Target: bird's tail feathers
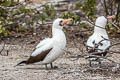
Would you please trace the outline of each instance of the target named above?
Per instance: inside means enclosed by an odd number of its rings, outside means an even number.
[[[18,63],[15,67],[20,65],[21,64],[26,64],[27,61],[20,61],[22,62]]]

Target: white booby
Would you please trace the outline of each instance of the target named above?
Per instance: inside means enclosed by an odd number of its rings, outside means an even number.
[[[106,56],[107,52],[106,49],[108,49],[111,44],[109,40],[109,38],[105,28],[107,21],[107,19],[111,19],[113,17],[109,16],[106,18],[103,16],[101,16],[97,18],[95,24],[94,29],[94,33],[88,38],[87,43],[87,48],[89,55],[91,53],[98,52],[92,55],[103,56],[103,57]],[[87,58],[90,63],[89,64],[91,67],[91,61],[98,61],[99,63],[100,64],[101,64],[101,60],[100,59],[95,57],[96,56],[88,56],[88,58]],[[104,40],[105,39],[107,40]]]
[[[41,65],[46,65],[46,69],[47,68],[47,64],[50,64],[51,66],[51,68],[53,68],[52,63],[54,61],[61,55],[63,54],[64,49],[66,45],[66,38],[64,32],[62,31],[64,24],[65,24],[70,21],[72,20],[70,19],[63,19],[59,18],[57,19],[53,22],[52,29],[52,38],[47,38],[41,41],[40,42],[36,47],[32,53],[28,60],[23,61],[17,64],[17,65],[24,64],[22,63],[26,64],[30,64],[38,62],[40,62]]]

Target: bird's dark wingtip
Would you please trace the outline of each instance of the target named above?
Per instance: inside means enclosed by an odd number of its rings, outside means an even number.
[[[21,64],[26,64],[27,61],[21,61],[21,62],[14,66],[15,67],[20,65]]]

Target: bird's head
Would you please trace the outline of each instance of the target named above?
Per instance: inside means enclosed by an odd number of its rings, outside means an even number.
[[[62,29],[63,27],[66,23],[71,21],[73,19],[65,19],[60,18],[56,19],[53,23],[53,27],[58,29]]]
[[[101,16],[97,18],[95,24],[95,25],[99,26],[103,28],[105,28],[105,26],[108,20],[110,20],[116,17],[114,16],[109,16],[105,18],[104,16]]]
[[[97,18],[95,24],[95,25],[99,26],[103,28],[105,28],[106,22],[107,24],[107,19],[103,16],[101,16]]]

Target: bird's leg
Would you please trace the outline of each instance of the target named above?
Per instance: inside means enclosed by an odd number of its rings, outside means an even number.
[[[57,66],[53,66],[52,62],[51,64],[50,62],[51,69],[57,69],[58,67]]]
[[[99,61],[98,64],[99,64],[99,68],[101,68],[101,61]]]
[[[50,63],[51,69],[53,69],[54,68],[52,63]]]
[[[91,68],[91,61],[89,61],[89,65]]]
[[[7,49],[7,57],[9,53],[9,52]]]
[[[47,64],[45,64],[45,68],[48,69]]]

